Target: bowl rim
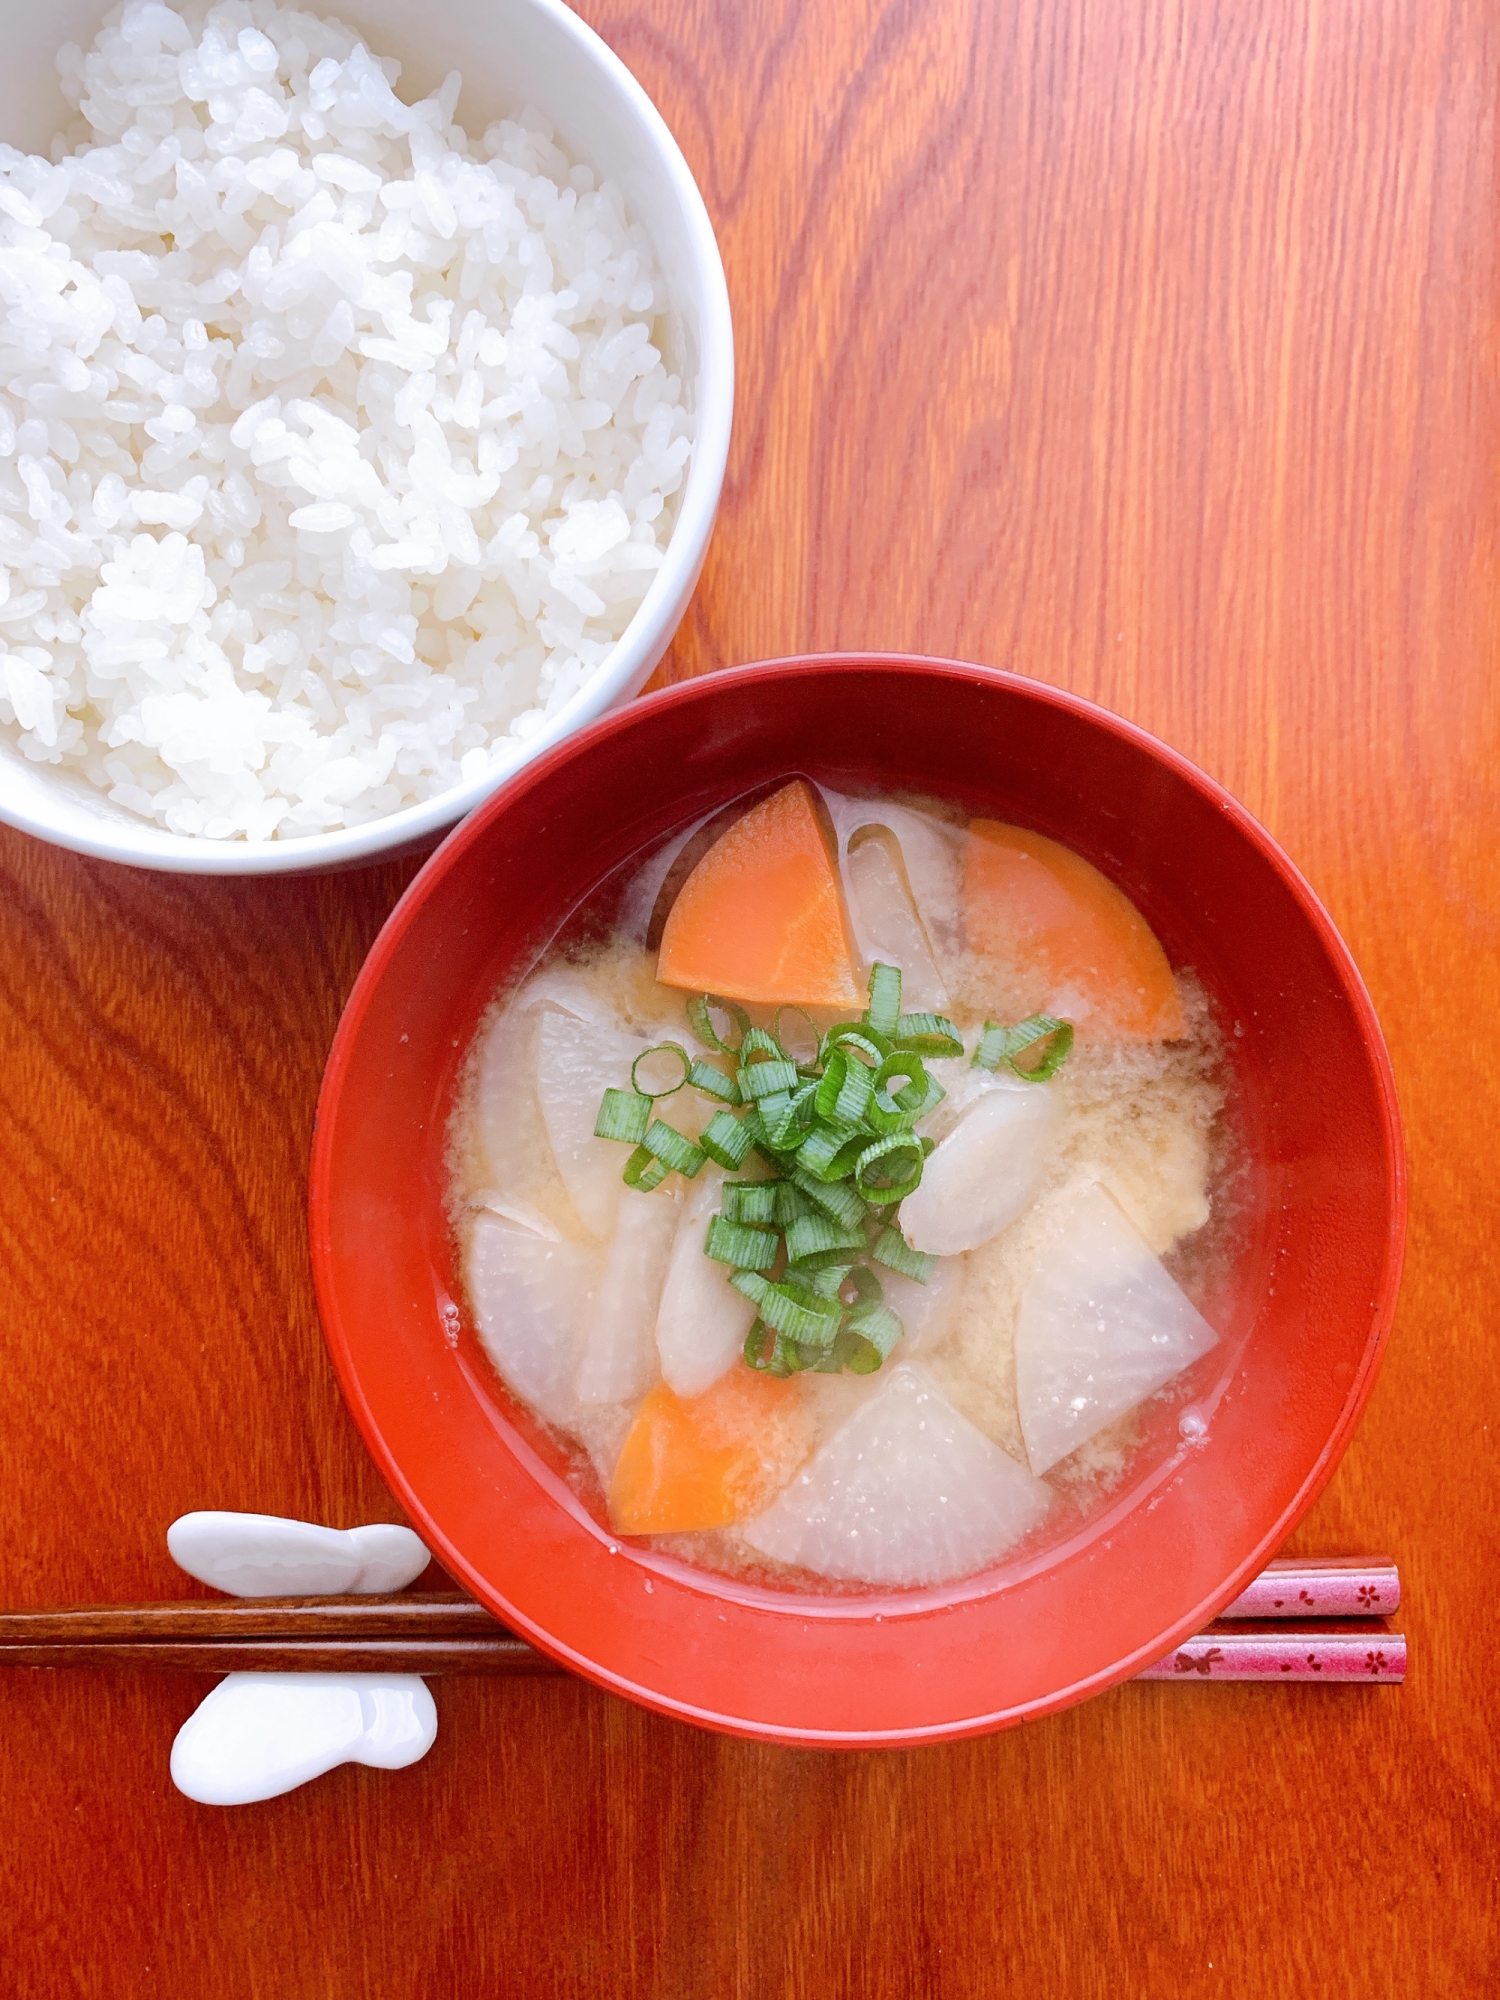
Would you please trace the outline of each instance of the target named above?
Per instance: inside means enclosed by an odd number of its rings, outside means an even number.
[[[309,1182],[310,1247],[321,1325],[343,1393],[382,1475],[443,1567],[542,1651],[596,1684],[664,1715],[748,1739],[812,1748],[896,1748],[963,1740],[1057,1712],[1132,1678],[1198,1633],[1260,1572],[1317,1499],[1343,1455],[1374,1385],[1391,1333],[1404,1260],[1408,1197],[1402,1122],[1391,1061],[1372,1001],[1352,955],[1314,889],[1268,831],[1218,781],[1148,731],[1087,698],[1006,669],[916,654],[845,651],[784,656],[694,677],[621,707],[535,761],[452,832],[397,901],[361,967],[338,1024],[319,1094]],[[773,687],[790,674],[855,669],[1005,684],[1046,706],[1102,729],[1166,766],[1231,823],[1281,879],[1318,937],[1348,996],[1375,1084],[1390,1222],[1360,1359],[1344,1392],[1337,1420],[1299,1485],[1274,1522],[1221,1585],[1129,1656],[1035,1700],[952,1722],[896,1729],[838,1731],[786,1726],[700,1709],[631,1680],[551,1638],[535,1619],[510,1606],[441,1530],[398,1464],[362,1391],[355,1359],[337,1305],[326,1222],[338,1101],[370,1003],[413,918],[439,883],[523,791],[546,784],[567,759],[665,709],[710,699],[720,672]],[[856,1600],[834,1599],[840,1618],[857,1624]]]
[[[248,877],[273,876],[360,865],[419,846],[463,818],[516,775],[613,706],[637,693],[665,651],[687,607],[707,553],[727,466],[733,411],[735,370],[731,308],[722,258],[701,191],[671,130],[640,81],[599,34],[560,0],[515,0],[548,17],[584,58],[600,68],[631,110],[670,181],[685,222],[702,317],[697,385],[697,432],[678,511],[661,567],[604,664],[529,739],[502,738],[490,771],[433,797],[362,825],[264,842],[217,842],[93,812],[92,799],[62,826],[45,812],[5,797],[5,762],[0,761],[0,822],[73,852],[125,865],[172,873]]]

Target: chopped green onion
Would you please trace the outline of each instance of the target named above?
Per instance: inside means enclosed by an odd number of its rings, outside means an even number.
[[[835,1048],[853,1052],[874,1067],[893,1051],[889,1039],[873,1031],[865,1021],[836,1024],[825,1033],[820,1047],[819,1061],[825,1068]]]
[[[653,1099],[671,1095],[682,1088],[689,1078],[692,1068],[692,1063],[685,1050],[676,1042],[666,1042],[642,1051],[631,1066],[631,1086],[642,1095]],[[675,1055],[681,1063],[682,1071],[677,1081],[659,1090],[651,1090],[641,1085],[637,1076],[639,1066],[653,1056],[661,1054]]]
[[[953,1023],[944,1016],[928,1013],[914,1013],[901,1016],[896,1026],[894,1041],[898,1048],[925,1056],[946,1057],[963,1055],[963,1043]]]
[[[750,1119],[739,1119],[727,1110],[716,1113],[700,1136],[699,1144],[704,1152],[719,1165],[731,1171],[739,1169],[755,1144],[758,1127],[752,1127]]]
[[[880,1205],[902,1200],[916,1189],[921,1179],[924,1156],[920,1143],[911,1135],[893,1134],[869,1144],[859,1155],[854,1174],[855,1187],[861,1196]]]
[[[805,1171],[824,1181],[840,1181],[848,1176],[868,1144],[867,1135],[858,1128],[830,1124],[818,1126],[803,1143],[797,1153],[798,1164]]]
[[[853,1126],[863,1122],[872,1097],[872,1073],[862,1061],[846,1061],[845,1074],[830,1114],[831,1122]]]
[[[776,1232],[732,1221],[720,1212],[710,1218],[704,1246],[705,1254],[713,1260],[731,1265],[737,1270],[764,1270],[773,1267],[780,1252],[780,1243]]]
[[[596,1137],[638,1145],[644,1138],[652,1117],[652,1098],[636,1092],[607,1088],[604,1093],[594,1130]]]
[[[706,1046],[721,1053],[738,1054],[745,1033],[750,1029],[750,1017],[741,1007],[718,996],[706,993],[689,1000],[686,1009],[688,1022],[697,1038]],[[738,1030],[741,1041],[732,1042],[720,1037],[712,1022],[713,1010],[727,1015]]]
[[[758,1027],[748,1027],[744,1034],[739,1052],[741,1064],[747,1066],[755,1055],[763,1055],[773,1060],[782,1061],[787,1060],[787,1052],[772,1033]]]
[[[799,1342],[825,1348],[833,1344],[843,1319],[843,1309],[837,1301],[825,1299],[805,1285],[775,1284],[759,1276],[754,1270],[738,1269],[731,1274],[730,1284],[755,1303],[762,1319],[777,1332]]]
[[[1075,1032],[1072,1023],[1045,1016],[1033,1016],[1008,1030],[1005,1042],[1005,1057],[1013,1072],[1030,1081],[1045,1081],[1055,1075],[1069,1055],[1074,1041]]]
[[[852,1186],[845,1182],[824,1183],[795,1163],[785,1169],[786,1177],[817,1206],[837,1220],[851,1227],[862,1221],[866,1212],[866,1204]]]
[[[900,968],[876,962],[871,969],[869,983],[869,1005],[865,1016],[869,1026],[877,1033],[888,1038],[896,1034],[900,1011],[902,976]]]
[[[768,1143],[774,1150],[795,1150],[812,1125],[816,1083],[811,1081],[801,1085],[793,1093],[777,1092],[758,1101],[756,1108]]]
[[[930,1113],[948,1095],[945,1087],[929,1072],[926,1079],[926,1089],[921,1101],[911,1110],[911,1120],[913,1124]],[[926,1150],[931,1151],[931,1143],[927,1143]]]
[[[835,1299],[840,1297],[843,1284],[853,1268],[846,1262],[837,1261],[839,1253],[828,1252],[829,1262],[804,1263],[798,1267],[799,1276],[804,1276],[813,1291],[824,1298]]]
[[[893,1311],[882,1303],[860,1304],[848,1312],[842,1329],[865,1345],[844,1364],[849,1372],[859,1374],[874,1373],[889,1356],[902,1335],[902,1322]]]
[[[785,1231],[800,1217],[814,1212],[813,1204],[804,1193],[789,1181],[778,1181],[772,1184],[775,1189],[775,1205],[772,1219],[776,1226]]]
[[[866,1303],[879,1303],[883,1297],[883,1288],[878,1276],[865,1265],[857,1265],[848,1273],[849,1283],[860,1301]]]
[[[785,1054],[802,1064],[812,1065],[816,1063],[821,1044],[821,1032],[809,1014],[802,1008],[794,1004],[786,1004],[778,1007],[772,1020],[770,1032]],[[782,1018],[788,1015],[800,1017],[809,1032],[810,1040],[807,1055],[799,1055],[791,1046],[782,1030]]]
[[[650,1126],[642,1142],[642,1147],[669,1168],[681,1173],[688,1178],[694,1178],[703,1166],[706,1155],[702,1148],[662,1121],[656,1120]]]
[[[701,1059],[693,1062],[688,1079],[689,1084],[724,1103],[737,1106],[742,1100],[735,1081],[714,1065]]]
[[[897,1228],[888,1225],[882,1230],[873,1247],[871,1254],[877,1262],[920,1283],[927,1283],[937,1260],[934,1255],[913,1250],[908,1244]]]
[[[799,1264],[813,1255],[834,1251],[844,1253],[854,1249],[864,1253],[866,1243],[863,1229],[838,1224],[829,1216],[815,1213],[799,1217],[785,1231],[788,1263]]]
[[[872,1079],[873,1088],[884,1092],[903,1110],[914,1116],[927,1091],[929,1076],[920,1056],[912,1051],[898,1051],[884,1060]],[[901,1087],[893,1091],[888,1087],[897,1076],[906,1080]]]
[[[743,1358],[751,1368],[779,1377],[785,1377],[799,1371],[803,1364],[795,1345],[757,1318],[746,1338],[743,1350]]]
[[[668,1166],[643,1144],[636,1147],[626,1164],[622,1176],[627,1186],[644,1193],[653,1192],[667,1176]]]
[[[796,1064],[787,1059],[770,1059],[739,1068],[736,1080],[740,1090],[747,1101],[761,1099],[783,1091],[789,1093],[796,1089],[801,1080]]]
[[[973,1056],[971,1066],[991,1072],[995,1072],[1004,1058],[1007,1030],[1000,1024],[987,1018]]]
[[[726,1221],[747,1224],[770,1225],[774,1224],[777,1188],[782,1184],[773,1181],[747,1182],[726,1181],[722,1188],[722,1213]]]

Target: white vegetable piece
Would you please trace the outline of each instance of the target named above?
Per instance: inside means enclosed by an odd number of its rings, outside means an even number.
[[[960,948],[956,913],[962,909],[963,832],[926,815],[903,807],[822,790],[821,794],[832,819],[855,942],[866,964],[878,959],[901,965],[906,974],[902,998],[906,1011],[947,1011],[946,968],[952,965]],[[850,875],[850,844],[865,828],[883,827],[900,848],[903,903],[914,908],[922,933],[922,948],[910,963],[881,947],[883,926],[877,914],[888,906],[883,899],[872,904],[868,925],[863,908],[864,894],[855,894]]]
[[[616,1224],[598,1290],[584,1317],[583,1344],[576,1377],[576,1393],[581,1402],[610,1404],[635,1400],[649,1389],[657,1373],[655,1333],[658,1312],[682,1199],[667,1185],[648,1194],[622,1187]]]
[[[704,1167],[682,1206],[656,1323],[656,1340],[662,1375],[675,1394],[689,1398],[705,1393],[734,1364],[755,1317],[755,1305],[730,1285],[728,1267],[705,1256],[704,1241],[710,1217],[720,1203],[724,1175],[721,1169]]]
[[[844,858],[844,877],[851,920],[865,963],[885,962],[903,970],[902,1006],[907,1011],[947,1011],[948,992],[938,970],[925,929],[913,901],[895,851],[896,841],[886,830],[867,834]]]
[[[1048,1085],[1016,1082],[1012,1088],[999,1079],[979,1097],[927,1159],[919,1187],[901,1204],[900,1229],[913,1248],[945,1256],[967,1251],[991,1239],[1029,1205],[1038,1190],[1058,1113]]]
[[[167,1530],[167,1547],[175,1563],[188,1574],[214,1588],[239,1597],[384,1593],[402,1590],[428,1566],[429,1552],[416,1534],[400,1524],[370,1524],[342,1531],[303,1521],[251,1513],[204,1510],[180,1516]]]
[[[543,1019],[538,1044],[537,1093],[553,1155],[581,1222],[593,1234],[604,1239],[612,1234],[623,1185],[621,1176],[628,1154],[618,1143],[595,1138],[594,1129],[605,1088],[629,1089],[631,1064],[649,1043],[615,1023],[588,1022],[550,1009]]]
[[[936,1345],[950,1325],[962,1291],[964,1266],[958,1258],[939,1258],[925,1283],[881,1267],[877,1273],[883,1289],[883,1301],[900,1317],[904,1332],[898,1351],[903,1362]]]
[[[577,1415],[573,1384],[576,1329],[598,1274],[598,1256],[553,1235],[544,1235],[497,1215],[482,1212],[474,1221],[466,1270],[468,1293],[483,1346],[509,1387],[549,1421],[566,1425]]]
[[[437,1735],[436,1703],[422,1680],[414,1676],[236,1672],[223,1679],[179,1730],[171,1754],[171,1776],[179,1791],[199,1803],[222,1806],[252,1803],[281,1795],[340,1764],[356,1762],[382,1769],[400,1769],[415,1763],[430,1749]]]
[[[1016,1382],[1021,1426],[1033,1471],[1043,1473],[1163,1385],[1217,1342],[1218,1336],[1162,1266],[1105,1188],[1095,1183],[1073,1195],[1021,1298],[1016,1337]]]
[[[901,1587],[970,1574],[995,1561],[1043,1519],[1051,1501],[1050,1491],[963,1417],[939,1392],[922,1368],[904,1363],[893,1368],[888,1381],[848,1419],[766,1512],[740,1530],[747,1542],[763,1554],[832,1578]]]

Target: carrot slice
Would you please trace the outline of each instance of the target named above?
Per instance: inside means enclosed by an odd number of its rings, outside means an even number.
[[[1172,1039],[1186,1031],[1182,1005],[1165,952],[1135,907],[1113,883],[1071,849],[1027,829],[978,819],[970,825],[965,868],[965,924],[970,950],[993,964],[1024,1012],[1055,1012],[1125,1041]]]
[[[748,811],[717,840],[689,875],[668,915],[661,943],[658,976],[663,984],[740,999],[848,1008],[860,1003],[838,882],[808,784],[798,778]]]
[[[661,1382],[644,1398],[623,1446],[610,1484],[609,1509],[615,1528],[626,1534],[681,1532],[721,1527],[758,1514],[789,1480],[811,1448],[810,1426],[795,1382],[763,1376],[737,1364],[709,1390],[696,1398],[682,1399]]]

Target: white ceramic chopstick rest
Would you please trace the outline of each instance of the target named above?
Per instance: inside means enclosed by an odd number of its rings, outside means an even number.
[[[241,1805],[274,1798],[348,1761],[393,1770],[415,1764],[431,1747],[437,1735],[437,1713],[431,1692],[418,1676],[235,1672],[225,1677],[184,1724],[174,1742],[170,1763],[172,1782],[190,1799],[211,1806]]]
[[[176,1787],[195,1802],[216,1805],[246,1804],[278,1796],[347,1761],[396,1770],[417,1762],[430,1748],[438,1733],[435,1703],[424,1682],[416,1676],[237,1672],[225,1677],[182,1727],[174,1741],[170,1769]],[[181,1517],[167,1531],[168,1550],[180,1568],[204,1583],[234,1596],[311,1596],[397,1592],[413,1581],[429,1563],[429,1551],[411,1530],[397,1525],[371,1524],[344,1531],[280,1517],[201,1510]]]
[[[189,1575],[225,1593],[241,1597],[360,1594],[397,1592],[415,1579],[429,1563],[429,1550],[408,1527],[377,1523],[343,1531],[277,1516],[202,1510],[179,1517],[166,1532],[171,1558]]]

